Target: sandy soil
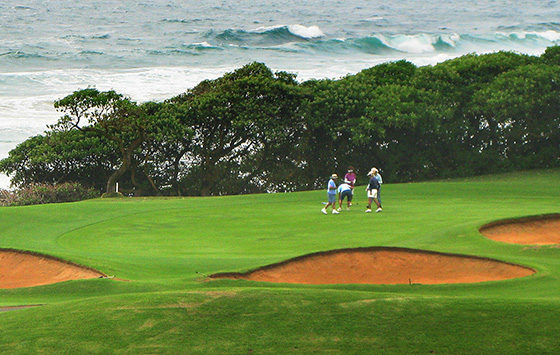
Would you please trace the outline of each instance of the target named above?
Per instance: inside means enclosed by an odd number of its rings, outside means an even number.
[[[320,284],[406,284],[412,283],[425,284],[470,283],[501,280],[527,276],[535,273],[533,269],[489,259],[400,248],[372,248],[346,249],[308,255],[267,266],[245,273],[225,273],[212,275],[211,278],[224,278],[283,283]]]
[[[552,214],[548,215],[523,218],[519,219],[499,221],[486,225],[480,228],[480,233],[490,239],[508,243],[524,244],[529,245],[547,245],[560,243],[560,214]]]
[[[26,252],[22,252],[14,250],[0,249],[0,289],[7,289],[23,287],[27,287],[50,284],[70,280],[96,278],[105,276],[103,273],[84,267],[47,256]]]

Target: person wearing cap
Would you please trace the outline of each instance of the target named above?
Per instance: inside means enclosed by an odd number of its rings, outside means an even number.
[[[352,205],[352,199],[353,197],[351,185],[345,181],[345,182],[339,185],[337,190],[339,198],[338,197],[339,206],[338,211],[340,212],[342,209],[342,203],[345,198],[346,198],[347,204],[346,210],[349,210],[351,205]]]
[[[373,168],[371,169],[376,169],[377,173],[373,176],[378,180],[380,187],[379,185],[378,191],[377,198],[380,204],[382,203],[380,195],[380,190],[381,186],[383,183],[382,177],[379,172],[377,168]]]
[[[367,208],[365,212],[368,213],[372,212],[371,205],[372,201],[374,201],[378,207],[376,212],[381,212],[382,210],[381,204],[378,200],[378,192],[380,185],[378,181],[375,176],[378,172],[377,168],[372,168],[368,175],[370,178],[369,184],[366,188],[368,199],[368,204]]]
[[[328,202],[324,208],[320,211],[324,214],[327,214],[327,208],[332,205],[332,213],[334,214],[338,214],[340,213],[336,210],[336,206],[337,186],[335,181],[338,177],[338,174],[332,174],[327,187]]]

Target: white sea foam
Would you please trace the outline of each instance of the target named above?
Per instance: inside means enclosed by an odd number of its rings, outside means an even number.
[[[189,45],[191,46],[195,46],[205,48],[218,48],[205,41],[203,42],[193,43]]]
[[[10,183],[10,179],[7,175],[3,174],[0,174],[0,189],[6,189],[9,187]]]
[[[391,48],[396,49],[403,52],[410,53],[423,53],[434,52],[435,50],[434,45],[433,47],[434,38],[427,34],[416,34],[414,35],[397,35],[387,36],[379,35],[378,37],[382,43]]]
[[[460,41],[461,37],[460,35],[456,33],[451,33],[453,34],[443,34],[438,36],[443,42],[453,47],[456,47],[457,43]]]
[[[322,31],[318,26],[314,25],[307,27],[303,25],[299,24],[293,24],[291,25],[283,25],[263,26],[259,27],[252,31],[253,32],[262,33],[279,29],[285,28],[291,33],[296,36],[309,39],[314,38],[322,37],[326,35]]]
[[[295,25],[290,25],[288,26],[288,30],[292,33],[298,36],[305,38],[315,38],[322,37],[325,35],[324,34],[318,26],[312,26],[308,27],[301,25],[297,24]]]
[[[539,32],[534,33],[552,42],[555,42],[560,41],[560,32],[558,32],[551,30],[547,30],[549,31]]]
[[[547,30],[549,31],[535,32],[521,32],[515,33],[516,36],[521,39],[525,39],[529,36],[533,36],[544,39],[551,42],[556,42],[560,40],[560,32],[558,32],[551,30]]]
[[[262,26],[258,27],[250,32],[262,33],[278,29],[288,27],[285,25],[274,25],[270,26]]]

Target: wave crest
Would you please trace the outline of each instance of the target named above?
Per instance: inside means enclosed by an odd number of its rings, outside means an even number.
[[[207,32],[206,36],[209,40],[214,39],[222,43],[233,44],[241,44],[251,46],[264,46],[271,45],[271,46],[294,42],[305,41],[317,39],[326,36],[318,26],[311,26],[307,27],[299,24],[293,25],[280,25],[276,26],[260,27],[253,30],[227,29],[220,32],[211,31]]]
[[[291,25],[281,25],[265,27],[260,27],[254,30],[248,32],[265,33],[272,33],[270,34],[278,33],[287,32],[297,37],[305,39],[310,39],[324,37],[325,35],[319,27],[315,25],[307,27],[303,25],[297,24]]]

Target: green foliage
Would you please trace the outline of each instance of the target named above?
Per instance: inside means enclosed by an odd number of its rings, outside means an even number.
[[[69,130],[71,131],[50,131],[45,134],[32,137],[23,142],[9,152],[9,156],[0,161],[0,171],[11,176],[12,186],[21,187],[36,183],[44,183],[55,184],[70,181],[78,182],[83,185],[94,188],[100,191],[104,190],[106,182],[118,160],[115,146],[108,140],[92,131]]]
[[[302,128],[301,117],[298,113],[303,97],[302,91],[292,77],[284,73],[275,76],[265,65],[258,63],[252,63],[213,81],[204,81],[184,95],[173,100],[179,104],[181,121],[187,122],[193,131],[190,153],[195,162],[182,180],[188,192],[197,191],[202,195],[251,192],[255,179],[265,190],[267,185],[274,183],[274,173],[280,165],[289,169],[291,164],[291,147],[296,144]]]
[[[521,67],[498,76],[489,86],[477,93],[475,101],[486,124],[494,134],[490,143],[495,149],[499,150],[500,156],[508,161],[514,167],[527,167],[531,168],[556,166],[558,162],[558,148],[560,144],[560,114],[558,110],[560,106],[560,67],[541,64],[534,64]]]
[[[75,91],[73,94],[69,95],[62,99],[55,101],[54,108],[66,114],[53,127],[54,129],[67,130],[74,128],[82,129],[83,126],[94,125],[101,122],[105,122],[108,125],[115,120],[119,106],[123,104],[127,101],[122,95],[118,94],[114,91],[100,92],[97,89],[91,88]]]
[[[413,64],[404,60],[380,64],[371,68],[363,70],[357,74],[352,79],[352,75],[346,78],[359,81],[375,86],[374,87],[386,85],[396,84],[396,85],[408,83],[413,77],[418,68]]]
[[[114,191],[117,180],[126,173],[130,173],[132,184],[138,185],[134,179],[136,168],[133,156],[137,150],[146,140],[153,139],[162,131],[155,118],[158,111],[159,105],[154,103],[146,103],[140,106],[119,94],[113,91],[101,92],[95,89],[89,88],[76,92],[54,103],[56,108],[66,114],[51,128],[66,131],[74,129],[85,131],[93,131],[109,140],[117,147],[120,154],[120,164],[107,179],[106,192]],[[88,125],[84,125],[84,119]]]
[[[551,46],[553,47],[548,47],[545,51],[541,56],[541,60],[546,64],[551,65],[560,65],[560,46]]]

